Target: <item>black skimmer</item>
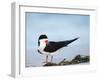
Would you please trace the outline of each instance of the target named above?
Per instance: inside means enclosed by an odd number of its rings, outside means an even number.
[[[48,63],[48,58],[49,54],[51,57],[51,61],[52,63],[53,56],[55,53],[57,51],[62,48],[67,46],[69,44],[78,39],[79,38],[77,38],[70,40],[60,41],[56,42],[52,41],[48,41],[48,37],[45,35],[40,35],[39,39],[38,40],[38,51],[41,55],[42,54],[46,55],[46,63]]]

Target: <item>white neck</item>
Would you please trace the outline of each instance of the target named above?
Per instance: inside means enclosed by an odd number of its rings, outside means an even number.
[[[49,40],[47,39],[41,39],[40,42],[40,46],[38,46],[42,49],[44,49],[46,45],[45,40]]]

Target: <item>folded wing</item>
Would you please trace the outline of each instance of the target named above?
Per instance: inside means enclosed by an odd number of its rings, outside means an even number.
[[[66,46],[74,41],[78,39],[79,38],[75,38],[75,39],[63,41],[55,42],[52,41],[50,42],[49,43],[44,49],[44,51],[49,52],[54,52],[61,48]]]

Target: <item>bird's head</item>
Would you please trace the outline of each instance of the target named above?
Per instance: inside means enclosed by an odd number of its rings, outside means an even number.
[[[41,45],[47,45],[48,43],[48,37],[44,34],[43,34],[39,36],[38,43],[38,47],[41,43]]]

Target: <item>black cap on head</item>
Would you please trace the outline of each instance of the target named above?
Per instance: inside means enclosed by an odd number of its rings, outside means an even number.
[[[38,47],[40,45],[40,41],[39,40],[43,39],[47,39],[48,38],[44,33],[42,36],[41,34],[38,40]]]
[[[44,34],[42,35],[40,35],[39,40],[42,39],[47,39],[48,37]]]

